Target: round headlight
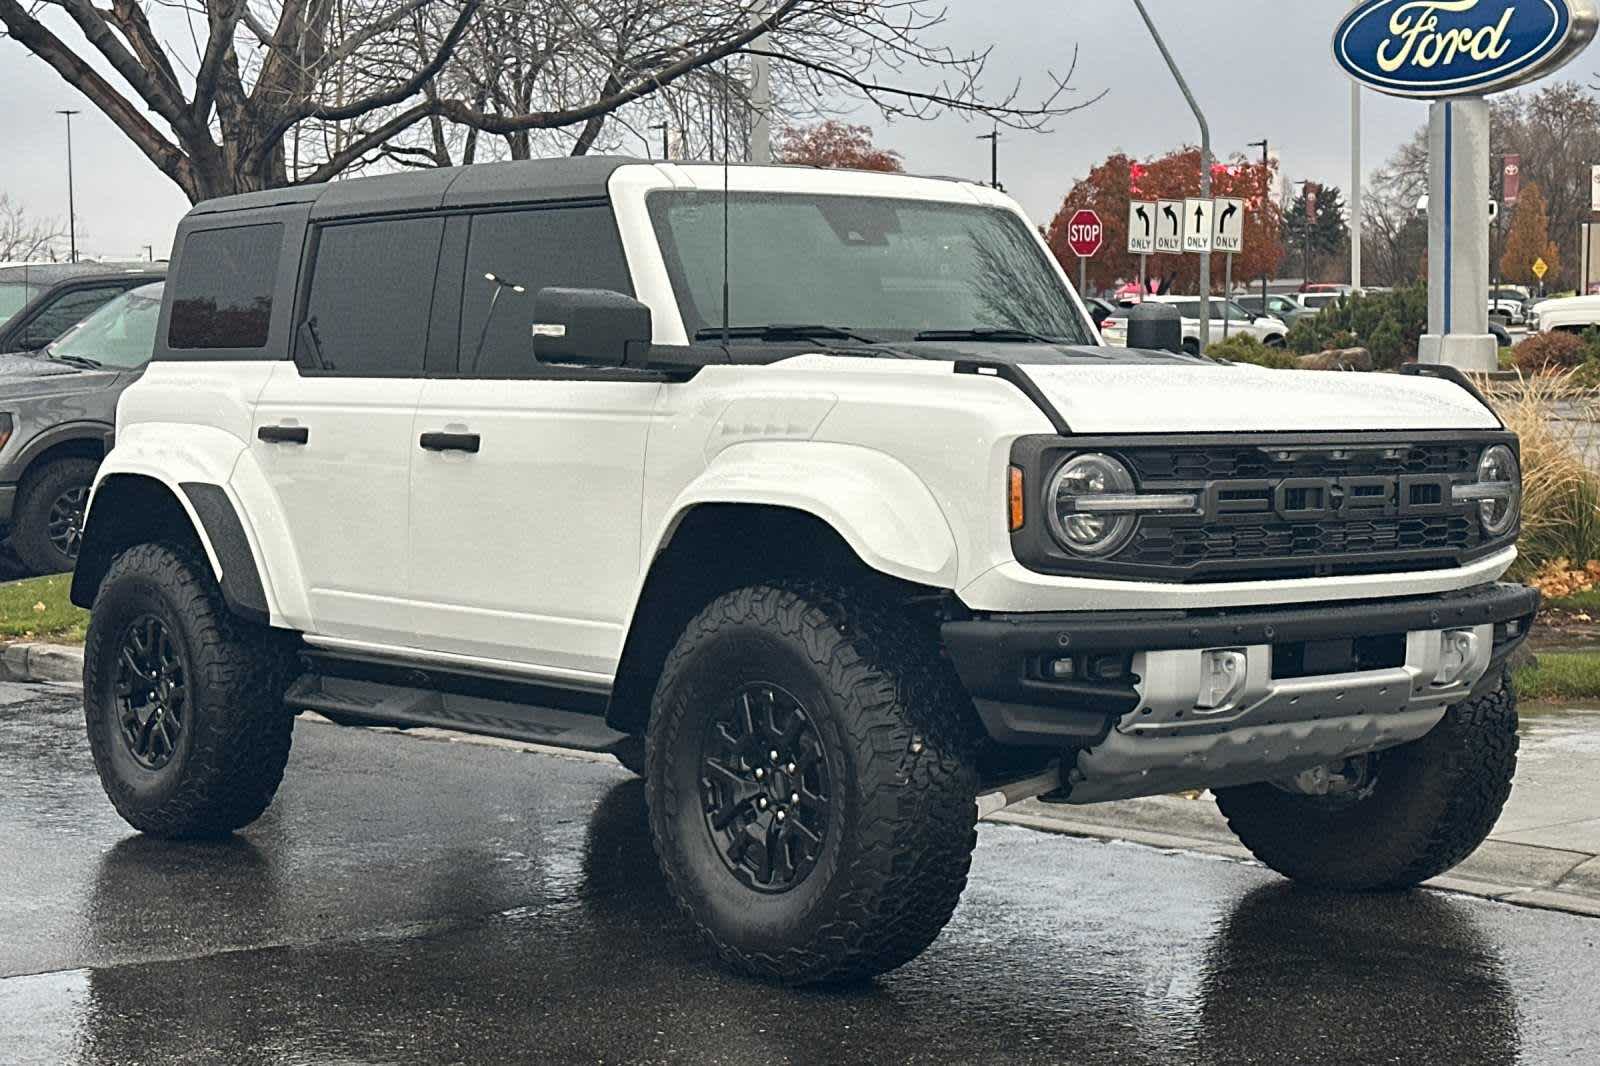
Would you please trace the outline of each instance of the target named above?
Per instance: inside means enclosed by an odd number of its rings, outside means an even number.
[[[1101,513],[1094,510],[1094,497],[1129,495],[1136,490],[1132,475],[1120,461],[1102,454],[1086,453],[1067,460],[1056,472],[1049,486],[1047,514],[1052,532],[1062,545],[1077,554],[1098,556],[1112,553],[1124,545],[1133,532],[1136,520],[1132,514]]]
[[[1485,450],[1478,465],[1478,480],[1481,485],[1506,485],[1505,495],[1479,502],[1480,521],[1486,534],[1492,537],[1502,536],[1513,529],[1519,519],[1522,490],[1519,466],[1514,452],[1506,445],[1495,445]]]

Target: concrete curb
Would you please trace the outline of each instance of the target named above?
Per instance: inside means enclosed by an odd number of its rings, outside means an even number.
[[[1091,808],[1053,807],[1031,800],[996,813],[986,820],[1034,830],[1108,842],[1121,842],[1169,851],[1207,855],[1237,862],[1255,861],[1220,825],[1211,805],[1174,797],[1154,797]],[[1600,858],[1584,853],[1491,839],[1452,873],[1427,882],[1427,887],[1486,898],[1521,906],[1600,918]],[[82,683],[83,648],[37,643],[17,643],[0,646],[0,681]],[[414,739],[482,746],[584,761],[614,763],[612,756],[466,734],[444,729],[388,730]],[[306,711],[300,718],[305,722],[332,725],[320,716]]]
[[[24,642],[0,645],[0,681],[31,683],[44,682],[65,682],[81,684],[83,673],[83,649],[79,646]]]

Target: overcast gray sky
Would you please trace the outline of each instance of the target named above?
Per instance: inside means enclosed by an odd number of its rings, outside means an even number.
[[[1081,51],[1074,83],[1085,97],[1108,89],[1103,101],[1056,122],[1050,134],[1004,134],[1001,149],[1001,179],[1040,223],[1047,222],[1073,181],[1115,149],[1147,157],[1198,139],[1195,124],[1129,0],[949,0],[950,20],[943,34],[956,47],[994,44],[989,80],[996,92],[1018,77],[1035,96],[1047,87],[1044,69],[1066,70],[1075,44]],[[1350,174],[1349,83],[1333,64],[1329,40],[1347,0],[1146,0],[1211,121],[1214,147],[1223,157],[1266,135],[1291,179],[1309,178],[1348,187]],[[147,243],[163,256],[187,201],[115,128],[44,65],[10,40],[0,42],[0,188],[40,215],[66,217],[64,132],[59,108],[82,108],[74,122],[80,250],[105,255],[140,255]],[[865,111],[854,119],[875,124],[880,142],[904,152],[909,170],[987,178],[988,144],[973,139],[987,128],[949,117],[930,123],[901,122],[889,127]],[[1365,165],[1370,171],[1426,119],[1426,104],[1366,94]],[[1587,81],[1597,64],[1586,54],[1566,72]]]

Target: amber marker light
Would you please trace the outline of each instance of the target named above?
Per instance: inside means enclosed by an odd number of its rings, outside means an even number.
[[[1009,527],[1012,532],[1020,530],[1024,526],[1025,515],[1023,470],[1012,465],[1009,469],[1008,491],[1009,505]]]

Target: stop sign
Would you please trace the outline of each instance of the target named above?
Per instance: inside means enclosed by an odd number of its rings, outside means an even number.
[[[1067,230],[1067,238],[1070,249],[1080,258],[1094,257],[1102,248],[1104,237],[1104,229],[1100,218],[1096,212],[1090,209],[1079,209],[1070,219]]]

